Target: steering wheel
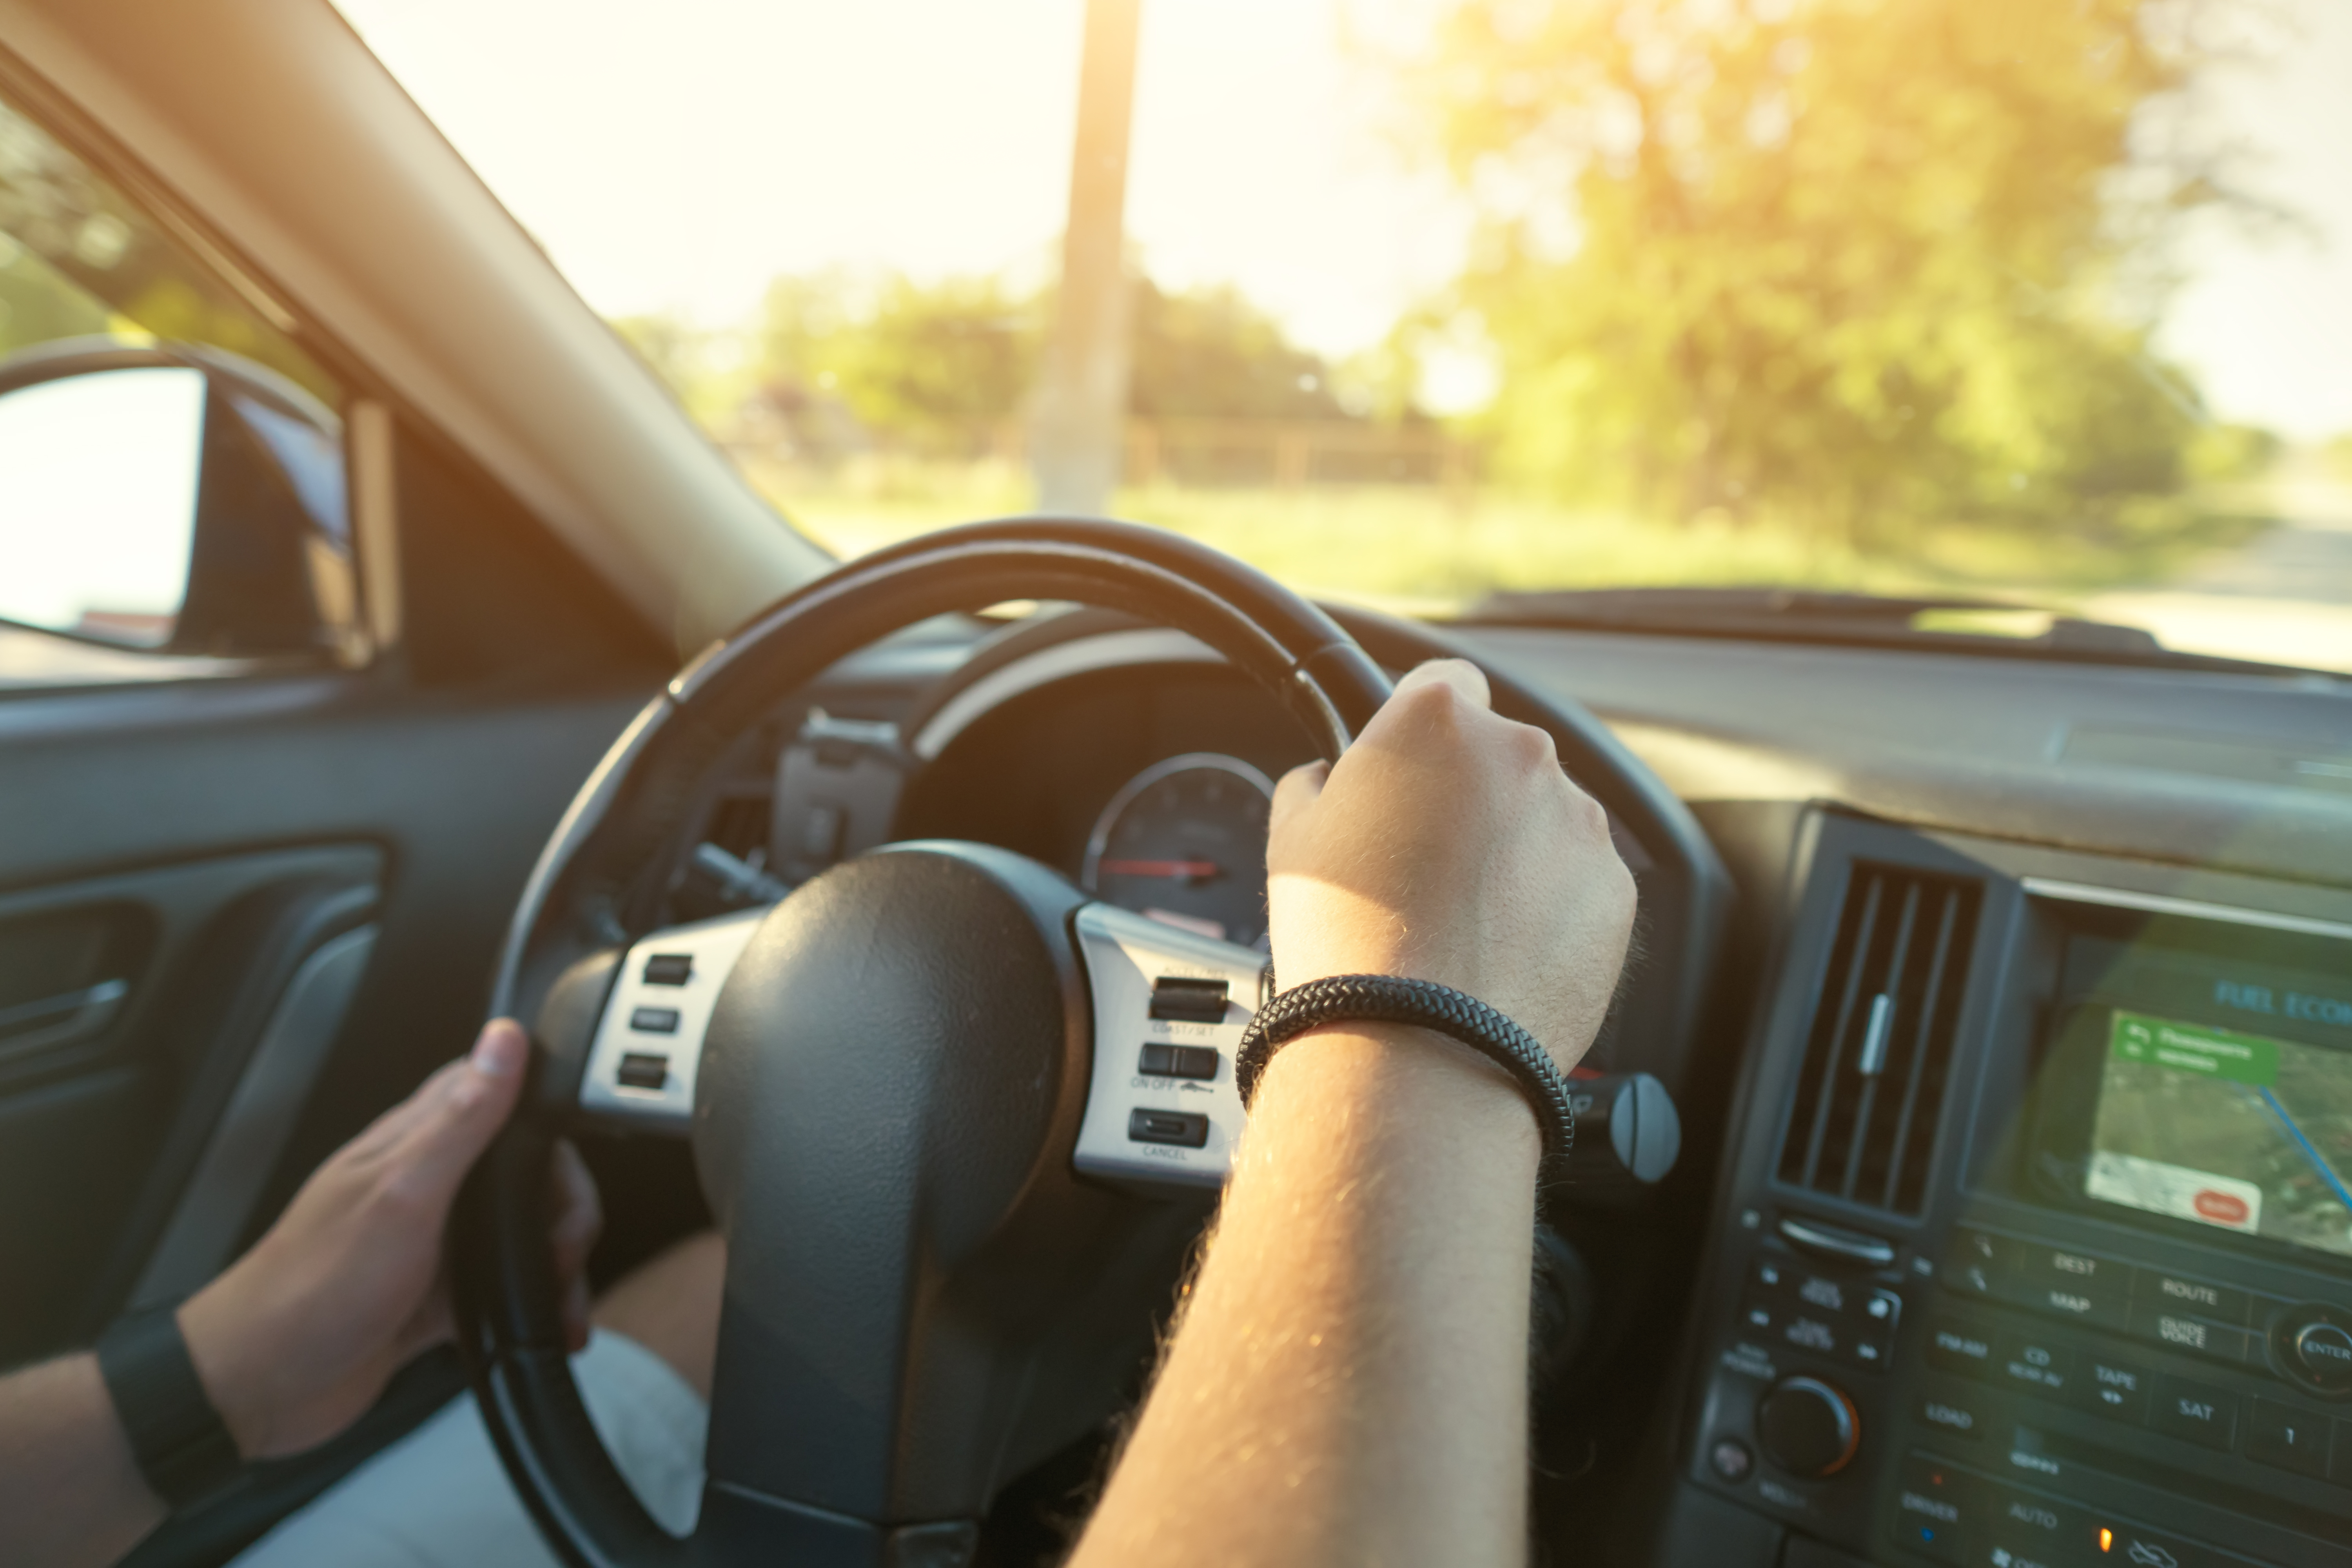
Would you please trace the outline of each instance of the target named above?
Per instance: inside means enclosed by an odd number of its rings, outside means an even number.
[[[659,866],[709,766],[780,698],[877,637],[929,616],[1028,597],[1094,604],[1191,633],[1274,693],[1334,762],[1391,689],[1382,671],[1328,615],[1255,570],[1175,535],[1129,525],[1031,517],[942,531],[855,562],[798,591],[691,662],[638,716],[584,784],[540,858],[512,920],[496,983],[494,1010],[530,1020],[535,1046],[525,1101],[467,1183],[454,1238],[459,1333],[485,1421],[520,1493],[557,1552],[580,1568],[785,1561],[804,1567],[963,1563],[1000,1484],[1095,1427],[1143,1359],[1202,1210],[1139,1194],[1215,1191],[1243,1119],[1230,1063],[1264,977],[1263,955],[1093,903],[1045,865],[990,846],[944,841],[897,845],[835,867],[772,907],[655,931]],[[553,1141],[584,1116],[686,1133],[729,1250],[701,1512],[692,1538],[671,1537],[641,1507],[592,1427],[565,1353],[549,1247],[548,1161]],[[1138,1076],[1139,1041],[1189,1052],[1160,1062],[1209,1077]]]

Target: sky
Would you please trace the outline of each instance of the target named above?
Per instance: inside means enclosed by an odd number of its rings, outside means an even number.
[[[609,316],[669,310],[714,327],[746,320],[771,276],[840,266],[892,268],[919,278],[1004,271],[1049,276],[1066,198],[1083,0],[337,0],[346,16],[593,307]],[[1164,284],[1234,282],[1309,347],[1339,356],[1375,342],[1400,314],[1454,275],[1465,255],[1471,215],[1443,175],[1403,153],[1388,107],[1344,38],[1342,3],[1360,29],[1391,27],[1432,0],[1145,0],[1129,191],[1128,230],[1147,268]],[[2264,238],[2216,224],[2192,234],[2182,254],[2190,272],[2160,342],[2198,374],[2218,413],[2306,440],[2352,429],[2352,0],[2276,0],[2289,22],[2262,68],[2235,69],[2207,83],[2214,112],[2246,150],[2255,187],[2308,220],[2302,234]],[[1454,366],[1438,402],[1475,396],[1475,370]]]

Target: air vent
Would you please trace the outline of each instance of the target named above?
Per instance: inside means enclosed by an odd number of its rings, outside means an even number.
[[[768,794],[754,795],[732,795],[721,797],[713,806],[704,837],[739,859],[764,866],[770,845],[772,805]]]
[[[1780,1177],[1785,1184],[1875,1208],[1916,1215],[1924,1204],[1968,970],[1981,885],[1894,867],[1857,864],[1853,870],[1807,1046],[1780,1160]]]

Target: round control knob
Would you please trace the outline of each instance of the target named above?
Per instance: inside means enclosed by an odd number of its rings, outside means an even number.
[[[1860,1443],[1860,1421],[1853,1403],[1841,1389],[1821,1379],[1801,1375],[1783,1379],[1768,1393],[1757,1409],[1757,1431],[1761,1447],[1776,1466],[1794,1476],[1817,1479],[1834,1475],[1853,1460]]]
[[[2320,1319],[2303,1322],[2292,1329],[2286,1344],[2293,1368],[2316,1390],[2330,1394],[2352,1393],[2352,1331],[2336,1321]]]

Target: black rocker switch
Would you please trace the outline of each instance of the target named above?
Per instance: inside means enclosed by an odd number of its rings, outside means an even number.
[[[643,983],[649,985],[683,986],[690,981],[693,965],[693,953],[657,953],[647,956],[643,973]]]
[[[1224,1022],[1228,988],[1226,981],[1177,976],[1161,976],[1155,980],[1148,1015],[1153,1019],[1213,1024]]]
[[[667,1055],[653,1053],[629,1053],[623,1056],[616,1073],[617,1081],[622,1087],[659,1091],[665,1085],[668,1076]]]
[[[1175,1145],[1196,1148],[1205,1147],[1209,1130],[1209,1119],[1203,1114],[1136,1108],[1130,1114],[1129,1135],[1131,1142]]]
[[[1140,1074],[1187,1079],[1213,1080],[1217,1075],[1219,1054],[1213,1047],[1150,1043],[1141,1047],[1139,1066]]]

